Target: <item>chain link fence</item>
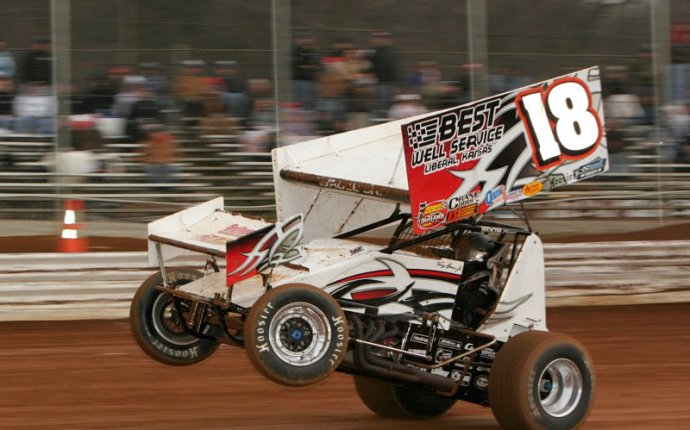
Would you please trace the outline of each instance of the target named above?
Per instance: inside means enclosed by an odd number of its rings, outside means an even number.
[[[690,122],[686,107],[690,77],[690,4],[679,0],[539,0],[526,3],[515,0],[465,0],[457,2],[397,0],[326,2],[263,0],[253,2],[129,0],[108,3],[83,0],[0,0],[0,190],[0,218],[54,219],[60,215],[62,198],[85,198],[90,217],[145,221],[182,206],[223,194],[230,209],[271,217],[274,209],[270,148],[369,125],[402,115],[447,107],[594,65],[601,66],[612,171],[606,175],[527,202],[529,210],[542,217],[683,217],[688,215],[688,174]]]

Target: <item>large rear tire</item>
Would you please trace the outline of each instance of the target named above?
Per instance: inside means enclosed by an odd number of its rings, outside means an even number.
[[[162,276],[159,272],[152,275],[144,281],[135,294],[130,309],[130,326],[134,337],[137,343],[144,352],[154,359],[164,364],[179,366],[197,363],[210,356],[218,348],[219,343],[213,339],[197,337],[187,332],[184,326],[184,317],[180,315],[172,297],[157,289],[156,286],[164,284]],[[204,275],[199,271],[187,269],[176,269],[167,272],[168,284],[175,289]],[[189,308],[189,303],[182,301],[180,306],[183,312]]]
[[[361,376],[354,376],[355,389],[363,403],[373,412],[383,417],[399,419],[416,419],[433,418],[441,415],[450,409],[455,404],[455,399],[436,396],[432,394],[414,390],[387,382]]]
[[[511,338],[499,351],[491,370],[489,382],[489,399],[492,411],[501,426],[506,429],[525,430],[562,430],[575,429],[583,423],[587,416],[591,407],[595,380],[592,365],[592,361],[584,347],[574,339],[566,335],[537,331],[529,331]]]
[[[249,359],[260,372],[269,379],[279,384],[291,386],[301,386],[314,383],[324,378],[339,366],[347,351],[349,336],[348,325],[344,312],[335,299],[322,290],[306,284],[290,284],[271,289],[262,296],[251,308],[244,325],[245,347]]]

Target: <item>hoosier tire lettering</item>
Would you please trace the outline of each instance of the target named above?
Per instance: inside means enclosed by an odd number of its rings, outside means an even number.
[[[256,337],[256,347],[260,353],[270,352],[270,348],[266,334],[267,326],[267,322],[269,314],[273,307],[270,302],[269,302],[260,314],[258,324],[257,322]]]
[[[338,362],[338,358],[346,347],[345,340],[345,324],[342,317],[332,317],[332,322],[336,327],[336,337],[337,341],[333,352],[329,358],[329,362],[331,363],[331,366],[335,366]]]
[[[193,359],[199,357],[198,347],[194,346],[186,350],[173,349],[165,345],[158,339],[152,338],[151,341],[152,345],[165,354],[171,356],[178,358],[188,358]]]
[[[324,378],[339,366],[346,354],[349,339],[348,326],[344,312],[333,298],[322,290],[306,284],[290,284],[269,290],[252,306],[245,322],[245,346],[248,357],[258,371],[271,380],[282,385],[299,386],[311,384]]]

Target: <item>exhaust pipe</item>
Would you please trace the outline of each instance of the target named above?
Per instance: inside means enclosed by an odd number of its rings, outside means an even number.
[[[372,354],[368,347],[357,343],[351,357],[348,353],[346,357],[346,361],[352,360],[355,366],[373,374],[381,376],[388,379],[398,380],[414,384],[420,384],[441,391],[451,391],[455,389],[455,382],[445,377],[422,371],[416,368],[398,363],[378,357]],[[363,330],[361,321],[356,317],[350,319],[355,327],[358,337],[363,339]]]

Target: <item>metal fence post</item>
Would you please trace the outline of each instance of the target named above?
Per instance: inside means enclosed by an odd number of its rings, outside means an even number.
[[[68,126],[71,109],[70,105],[71,81],[71,0],[51,0],[51,21],[52,69],[52,87],[53,97],[56,104],[54,120],[54,170],[55,174],[53,178],[54,184],[56,219],[60,221],[62,205],[62,200],[56,197],[62,193],[61,177],[58,164],[59,155],[61,151],[71,146],[71,137]]]
[[[662,108],[670,101],[668,97],[670,54],[670,7],[669,0],[651,0],[650,5],[650,24],[652,47],[652,65],[654,92],[654,109],[655,113],[654,122],[654,138],[657,145],[656,153],[657,157],[657,199],[659,223],[663,225],[664,211],[664,204],[662,176],[660,164],[663,160],[662,148],[663,140],[661,125]]]
[[[271,4],[272,10],[272,32],[273,70],[273,82],[275,105],[276,137],[276,144],[280,147],[281,132],[280,116],[281,110],[281,104],[289,100],[290,96],[291,66],[291,53],[292,45],[291,22],[291,6],[290,1],[272,0]]]

